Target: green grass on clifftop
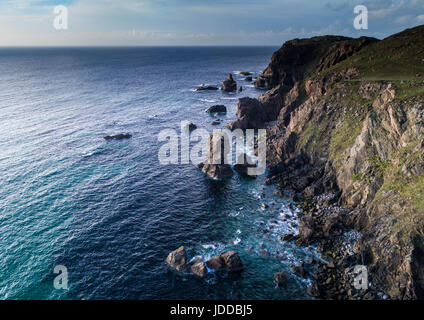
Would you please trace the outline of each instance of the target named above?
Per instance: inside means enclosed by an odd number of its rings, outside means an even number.
[[[357,54],[349,58],[324,72],[325,73],[333,72],[351,67],[356,68],[361,72],[360,80],[412,80],[424,82],[424,25],[401,32],[364,48]]]

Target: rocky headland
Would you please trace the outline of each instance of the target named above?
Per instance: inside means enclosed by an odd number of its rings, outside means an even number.
[[[335,36],[328,36],[288,41],[273,55],[269,65],[255,81],[255,87],[269,90],[257,99],[243,98],[239,100],[236,119],[227,128],[267,128],[267,162],[269,173],[266,183],[274,183],[281,190],[291,190],[292,198],[302,207],[298,235],[282,235],[282,241],[294,241],[298,245],[316,243],[324,261],[315,262],[315,271],[309,274],[297,269],[304,276],[311,277],[313,282],[308,291],[311,296],[333,299],[424,299],[424,71],[424,26],[419,26],[381,40],[363,37],[357,39]],[[366,290],[356,290],[353,285],[353,269],[357,265],[366,265],[370,287]],[[275,274],[277,283],[283,282],[284,274]],[[348,242],[352,229],[358,234]]]

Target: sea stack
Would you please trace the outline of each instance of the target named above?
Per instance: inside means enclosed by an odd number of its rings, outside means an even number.
[[[230,73],[229,72],[227,80],[224,81],[221,87],[222,90],[228,92],[235,92],[237,89],[237,85],[233,78],[232,74]]]

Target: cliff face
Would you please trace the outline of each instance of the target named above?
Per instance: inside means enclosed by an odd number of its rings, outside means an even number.
[[[263,75],[256,80],[255,87],[270,89],[280,85],[289,90],[296,82],[301,81],[308,76],[334,65],[359,51],[361,48],[378,40],[365,37],[355,39],[338,36],[324,36],[307,39],[295,39],[287,42],[276,52],[272,56],[269,66],[263,71]]]
[[[325,198],[328,203],[337,203],[349,212],[343,219],[345,224],[361,232],[363,236],[357,249],[363,263],[367,265],[374,283],[393,298],[405,299],[424,298],[424,61],[424,25],[378,41],[369,38],[349,39],[338,37],[325,37],[290,41],[274,54],[270,64],[257,84],[273,88],[256,101],[248,100],[248,106],[254,105],[255,112],[244,112],[248,109],[246,101],[240,100],[238,108],[238,119],[229,126],[236,127],[243,125],[265,126],[267,121],[277,120],[276,124],[268,128],[268,151],[267,156],[271,180],[285,188],[291,189],[300,196],[309,199]]]

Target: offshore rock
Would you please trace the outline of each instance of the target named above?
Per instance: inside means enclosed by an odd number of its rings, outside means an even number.
[[[203,261],[204,260],[197,262],[191,266],[191,271],[197,276],[202,278],[206,276],[207,274],[207,270]]]
[[[235,251],[227,251],[229,252],[224,252],[220,254],[220,257],[226,267],[228,272],[239,272],[243,270],[243,265],[241,260],[237,252]]]
[[[132,135],[128,133],[126,134],[121,134],[113,135],[109,135],[104,137],[105,140],[117,140],[128,139],[132,137]]]
[[[287,276],[285,272],[283,270],[282,272],[278,272],[274,274],[274,279],[278,285],[279,286],[283,286],[286,282]]]
[[[177,270],[180,271],[184,270],[186,267],[187,259],[186,252],[184,246],[182,246],[177,249],[169,253],[169,254],[166,259],[166,263],[172,268]]]
[[[218,256],[215,256],[206,262],[207,267],[214,270],[215,271],[221,270],[223,267],[223,263],[222,259]]]
[[[211,133],[210,138],[210,148],[208,151],[207,159],[206,159],[202,168],[202,172],[209,176],[211,178],[217,180],[221,180],[231,176],[234,173],[230,165],[225,163],[225,159],[229,156],[227,155],[232,151],[229,145],[229,141],[222,136],[216,137]],[[220,160],[222,161],[215,161],[218,163],[215,163],[214,158],[214,154],[219,151],[219,146],[221,151]],[[221,144],[221,146],[218,145]]]
[[[225,105],[214,105],[210,107],[206,110],[206,112],[211,114],[212,113],[226,113],[227,111],[227,109]]]
[[[203,86],[199,87],[195,90],[198,91],[213,91],[218,90],[218,88],[214,86]]]
[[[231,72],[228,76],[227,80],[224,81],[221,87],[221,90],[228,92],[235,92],[237,89],[237,85],[233,78]]]

